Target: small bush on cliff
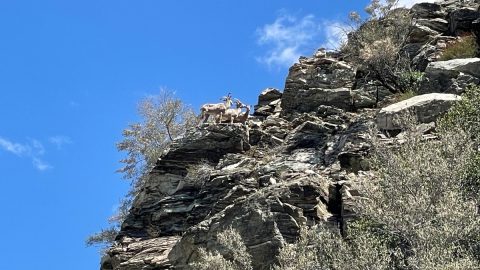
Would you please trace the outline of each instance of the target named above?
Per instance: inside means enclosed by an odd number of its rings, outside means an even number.
[[[166,150],[174,139],[183,135],[187,129],[196,125],[197,119],[192,109],[175,96],[173,92],[162,88],[160,95],[147,97],[139,103],[138,110],[141,117],[141,121],[136,123],[130,124],[127,129],[123,130],[123,140],[117,144],[117,150],[127,152],[127,157],[120,161],[126,165],[117,171],[123,173],[125,179],[131,180],[132,187],[126,198],[122,200],[116,215],[108,219],[112,226],[88,237],[86,241],[86,245],[107,245],[112,243],[119,230],[119,227],[127,215],[131,205],[132,199],[140,190],[150,171],[164,150]]]
[[[103,253],[108,245],[111,245],[114,241],[119,231],[120,224],[125,218],[128,213],[130,207],[131,201],[130,197],[125,199],[121,200],[120,204],[117,210],[116,214],[109,218],[110,227],[106,229],[102,229],[101,231],[89,236],[86,240],[86,246],[101,246],[101,252]]]
[[[467,87],[462,95],[462,101],[455,103],[452,107],[447,113],[439,122],[440,129],[445,130],[454,130],[458,129],[462,130],[467,133],[478,143],[480,143],[480,86],[475,85],[471,85]]]
[[[192,270],[252,270],[251,261],[251,256],[247,251],[247,249],[239,233],[235,229],[229,228],[217,234],[217,248],[222,251],[223,257],[218,250],[211,251],[207,251],[204,249],[199,249],[199,256],[198,260],[189,265]]]
[[[199,163],[191,166],[187,168],[187,174],[185,178],[185,181],[189,184],[196,187],[201,187],[204,183],[210,179],[211,174],[214,169],[214,167],[207,161],[202,161]]]
[[[274,266],[274,270],[297,270],[304,269],[308,270],[321,269],[346,269],[359,270],[368,269],[375,270],[388,269],[391,259],[387,248],[380,238],[364,233],[366,232],[360,231],[348,239],[343,239],[339,233],[332,230],[320,224],[319,226],[303,230],[298,243],[286,245],[281,251],[278,257],[278,265]]]
[[[424,77],[424,73],[423,72],[415,71],[406,71],[408,72],[401,73],[399,76],[399,85],[401,85],[403,90],[404,89],[405,89],[403,93],[400,93],[396,101],[400,101],[408,99],[417,95]]]
[[[470,35],[462,37],[456,41],[447,45],[446,49],[443,51],[439,60],[442,61],[461,58],[470,58],[478,56],[478,45],[476,41],[476,37],[473,35]]]
[[[162,90],[160,94],[156,96],[151,96],[140,102],[138,109],[139,114],[142,118],[141,122],[130,124],[128,128],[123,131],[123,140],[117,144],[117,150],[127,152],[127,157],[120,161],[126,165],[117,171],[124,173],[124,177],[133,181],[134,190],[138,190],[141,186],[151,168],[154,166],[157,160],[174,139],[183,135],[188,128],[195,126],[197,119],[192,109],[186,105],[169,90]]]
[[[118,228],[115,226],[111,226],[110,228],[104,229],[97,233],[88,237],[86,241],[87,246],[100,245],[104,248],[109,244],[114,242],[116,236],[117,236],[118,232]]]
[[[389,0],[385,1],[374,0],[367,6],[366,11],[369,15],[368,19],[362,20],[358,13],[353,12],[350,16],[355,25],[356,29],[348,34],[348,40],[341,49],[347,60],[357,65],[365,73],[364,77],[368,80],[373,80],[393,93],[405,92],[409,90],[401,82],[401,75],[411,70],[409,56],[405,49],[412,31],[413,19],[408,10],[395,8],[399,0]]]

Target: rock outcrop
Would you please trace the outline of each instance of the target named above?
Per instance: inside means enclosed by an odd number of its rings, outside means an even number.
[[[403,128],[401,119],[409,116],[409,114],[413,114],[419,123],[427,123],[434,122],[451,107],[454,103],[460,99],[460,97],[454,94],[431,93],[417,96],[411,98],[391,105],[381,109],[377,116],[377,127],[382,130],[399,130]]]
[[[258,105],[255,106],[253,115],[260,116],[268,116],[274,114],[279,114],[281,110],[281,101],[282,93],[278,89],[272,88],[267,88],[259,95],[258,100]]]
[[[476,84],[480,83],[480,58],[467,58],[465,59],[455,59],[447,61],[439,61],[428,64],[425,72],[426,78],[422,86],[422,92],[429,92],[452,93],[461,94],[463,90],[470,84]]]

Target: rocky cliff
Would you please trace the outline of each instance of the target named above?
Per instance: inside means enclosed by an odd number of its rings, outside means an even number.
[[[158,161],[146,184],[136,198],[115,242],[102,259],[101,270],[136,270],[181,269],[198,257],[198,248],[215,249],[217,233],[231,226],[239,232],[253,259],[253,269],[270,269],[279,251],[285,244],[294,242],[298,237],[302,226],[325,223],[341,231],[346,221],[354,216],[351,207],[357,194],[352,186],[355,181],[368,178],[370,173],[365,157],[369,154],[371,129],[377,127],[383,130],[394,130],[398,127],[392,116],[414,109],[420,122],[430,123],[447,109],[467,84],[480,82],[480,59],[474,58],[437,61],[446,43],[457,38],[460,32],[480,32],[478,4],[470,2],[444,1],[437,3],[416,4],[412,9],[416,18],[414,34],[409,44],[413,64],[426,73],[423,93],[443,93],[420,96],[410,101],[391,105],[380,110],[377,105],[392,103],[394,99],[387,90],[372,85],[360,78],[358,69],[337,53],[318,53],[310,57],[303,57],[291,67],[283,92],[270,88],[261,92],[253,115],[246,125],[207,124],[189,132],[175,143]],[[192,175],[191,171],[196,166],[208,166],[208,175]]]

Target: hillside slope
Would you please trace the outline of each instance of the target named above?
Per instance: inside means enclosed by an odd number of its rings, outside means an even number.
[[[115,242],[102,259],[101,270],[138,270],[181,269],[199,257],[199,248],[219,250],[216,238],[218,233],[230,227],[239,232],[252,259],[254,269],[269,269],[275,262],[280,249],[287,243],[293,243],[298,239],[302,227],[322,223],[342,231],[347,221],[355,216],[351,206],[357,194],[354,183],[369,178],[371,174],[366,160],[371,144],[371,129],[379,127],[379,136],[392,135],[398,128],[392,119],[394,115],[413,106],[420,122],[430,123],[449,108],[457,96],[447,94],[461,94],[467,84],[480,82],[480,59],[473,58],[438,61],[448,42],[467,32],[480,33],[478,4],[455,1],[417,4],[412,9],[417,23],[409,43],[412,64],[426,75],[420,93],[443,93],[424,96],[422,100],[388,106],[379,114],[380,107],[398,101],[387,89],[372,84],[361,77],[358,67],[346,61],[341,53],[318,53],[311,57],[303,57],[291,67],[283,91],[269,88],[261,93],[253,115],[247,125],[207,124],[190,131],[180,139],[159,159],[146,184],[136,198]],[[206,174],[193,174],[192,169],[206,169]]]

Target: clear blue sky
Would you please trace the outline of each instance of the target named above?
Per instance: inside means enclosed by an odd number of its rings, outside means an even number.
[[[107,226],[107,219],[129,187],[115,171],[123,154],[116,151],[115,142],[120,141],[122,129],[137,119],[136,104],[144,96],[157,93],[162,86],[172,89],[187,103],[197,108],[203,103],[217,100],[228,91],[247,103],[254,104],[259,92],[266,87],[283,88],[289,64],[300,54],[310,55],[323,44],[335,42],[333,27],[346,18],[349,11],[362,9],[368,0],[295,0],[241,0],[235,1],[215,0],[121,0],[43,1],[0,0],[0,157],[1,183],[0,194],[2,243],[0,247],[0,269],[75,270],[98,269],[100,258],[97,249],[85,247],[84,241],[87,236]]]

